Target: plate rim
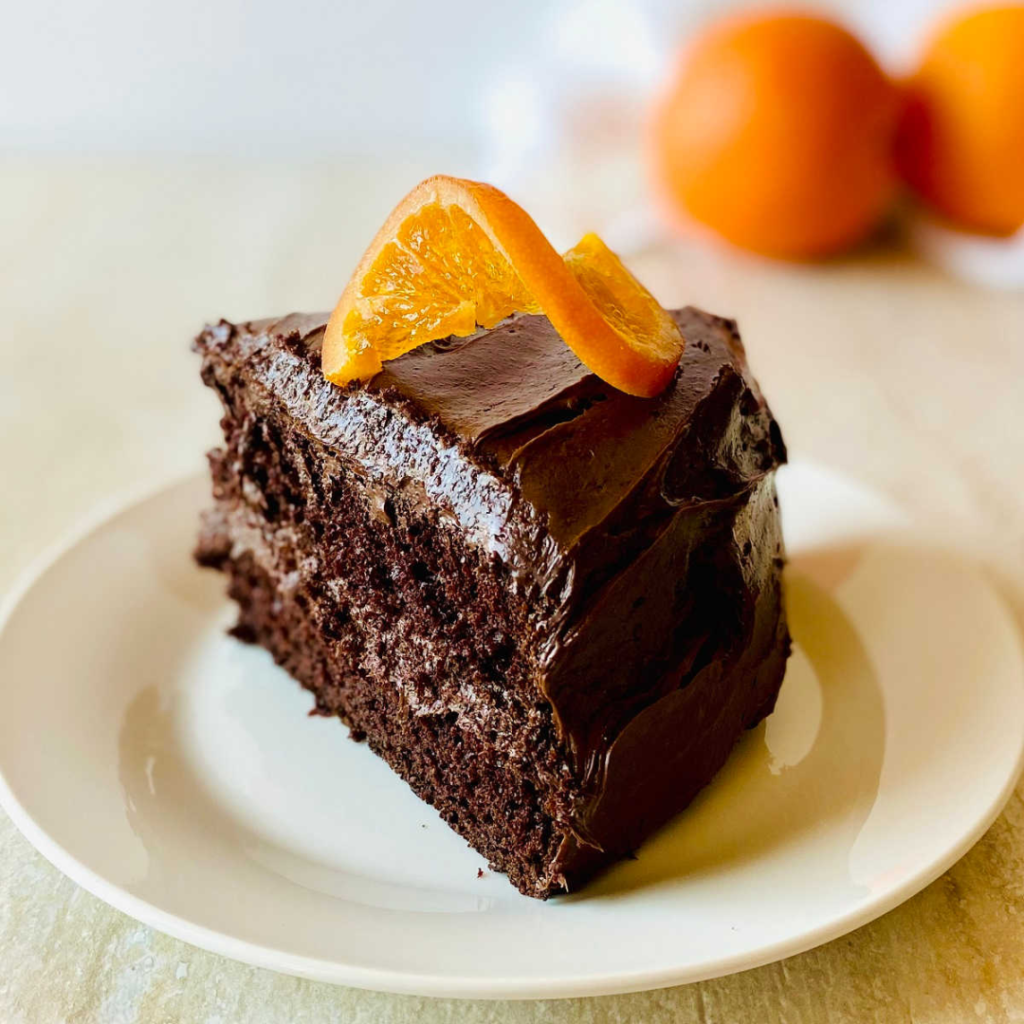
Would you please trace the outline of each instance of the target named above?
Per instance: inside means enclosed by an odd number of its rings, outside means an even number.
[[[196,924],[123,889],[86,866],[41,827],[11,789],[0,760],[0,806],[31,846],[59,871],[95,897],[142,924],[204,950],[246,964],[314,981],[396,994],[459,999],[520,1000],[581,997],[631,993],[705,981],[764,966],[810,950],[845,935],[886,914],[927,887],[964,856],[991,827],[1005,807],[1024,772],[1024,734],[1022,730],[1014,766],[997,795],[955,843],[935,855],[919,872],[876,898],[807,931],[761,946],[756,953],[742,952],[692,965],[598,975],[564,975],[557,978],[475,977],[369,967],[289,953]],[[199,483],[205,473],[198,469],[126,489],[98,503],[71,528],[45,547],[19,572],[0,600],[0,644],[16,610],[35,585],[76,547],[113,519],[168,491]],[[1014,638],[1018,655],[1024,666],[1024,637],[1003,595],[970,554],[945,543],[942,548],[955,554],[978,576],[995,600],[998,612]],[[788,463],[805,471],[821,473],[872,497],[902,513],[901,507],[891,498],[870,485],[816,461],[797,458]]]

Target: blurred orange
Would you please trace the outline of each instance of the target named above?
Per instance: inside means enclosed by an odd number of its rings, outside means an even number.
[[[897,179],[892,164],[892,141],[899,113],[899,94],[861,43],[841,27],[816,17],[793,12],[732,17],[699,36],[681,59],[675,79],[657,109],[653,126],[653,164],[660,186],[681,211],[738,245],[771,256],[802,259],[832,253],[859,241],[873,229],[887,209]]]
[[[923,198],[948,217],[969,227],[1000,234],[1010,233],[1024,225],[1024,5],[978,9],[947,22],[927,48],[920,66],[908,84],[909,102],[896,146],[901,172]]]

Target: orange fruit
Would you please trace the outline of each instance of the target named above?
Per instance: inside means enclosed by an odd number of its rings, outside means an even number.
[[[652,127],[652,159],[658,184],[679,213],[708,227],[735,245],[771,256],[800,259],[830,254],[856,243],[871,232],[888,207],[896,183],[890,151],[899,111],[899,94],[861,43],[843,28],[810,14],[783,14],[734,16],[701,35],[681,58],[676,75],[656,109]]]
[[[372,377],[383,362],[432,340],[491,327],[514,312],[543,312],[582,363],[608,383],[632,395],[651,396],[661,391],[673,377],[684,343],[674,321],[597,236],[589,235],[562,259],[526,212],[500,191],[487,184],[437,175],[415,187],[392,212],[362,258],[330,318],[323,345],[322,365],[325,376],[336,384]]]
[[[901,173],[922,198],[947,217],[974,229],[1000,234],[1009,234],[1024,225],[1024,5],[977,9],[947,22],[927,47],[918,68],[907,84],[909,100],[898,139],[897,155]]]

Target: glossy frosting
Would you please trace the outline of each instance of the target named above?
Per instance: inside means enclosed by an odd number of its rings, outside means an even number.
[[[367,387],[338,388],[309,372],[316,363],[328,314],[299,314],[251,324],[253,361],[266,385],[313,434],[370,472],[417,481],[514,568],[532,571],[538,580],[558,567],[542,564],[526,538],[516,537],[516,497],[532,506],[524,518],[544,524],[544,531],[557,547],[544,555],[556,561],[590,537],[617,524],[630,526],[649,515],[730,490],[769,470],[785,457],[780,435],[751,376],[734,323],[688,307],[674,313],[688,341],[675,383],[656,399],[634,398],[604,384],[583,366],[543,316],[520,316],[470,339],[453,339],[417,349],[390,363]],[[716,413],[699,407],[708,400],[719,403],[713,447],[694,437],[693,421]],[[397,425],[405,437],[398,437],[389,410],[400,410],[407,422]],[[463,466],[453,466],[449,452],[458,450]]]

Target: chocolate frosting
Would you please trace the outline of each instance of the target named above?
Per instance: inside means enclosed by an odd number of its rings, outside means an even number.
[[[322,380],[296,379],[287,359],[275,359],[273,348],[255,356],[270,357],[265,381],[322,442],[350,438],[353,409],[371,395],[402,412],[413,423],[427,422],[472,464],[471,477],[488,472],[528,502],[557,546],[559,558],[613,520],[667,510],[738,486],[786,459],[781,436],[749,371],[735,323],[689,307],[673,313],[688,342],[674,383],[655,399],[639,399],[620,392],[588,372],[543,316],[521,316],[467,339],[451,339],[421,347],[389,363],[365,388],[339,389]],[[328,314],[292,314],[276,321],[262,321],[249,325],[255,336],[288,340],[316,364]],[[406,451],[390,450],[395,461],[383,468],[360,446],[344,446],[365,468],[399,476],[427,477]],[[700,407],[713,396],[729,418],[716,426],[715,448],[690,449],[694,419],[716,411]],[[539,570],[533,550],[505,546],[511,522],[492,522],[491,547],[513,564]],[[456,482],[449,479],[452,512],[465,514]],[[491,513],[510,518],[510,502],[496,499]]]
[[[319,375],[319,354],[327,315],[297,315],[243,326],[241,342],[253,379],[309,433],[370,482],[420,495],[425,505],[457,520],[468,538],[507,566],[512,582],[536,604],[538,687],[550,702],[587,794],[562,853],[565,864],[586,856],[585,848],[625,851],[673,811],[670,786],[679,786],[678,767],[663,753],[676,731],[692,731],[708,707],[725,708],[739,683],[770,662],[776,690],[788,650],[779,586],[782,551],[772,473],[786,455],[781,435],[750,372],[734,322],[689,307],[673,312],[687,343],[674,383],[654,399],[633,398],[605,384],[583,366],[543,316],[519,316],[477,336],[426,345],[392,361],[369,384],[338,388]],[[650,601],[651,579],[666,581],[663,599]],[[224,324],[207,332],[212,341],[237,329]]]

